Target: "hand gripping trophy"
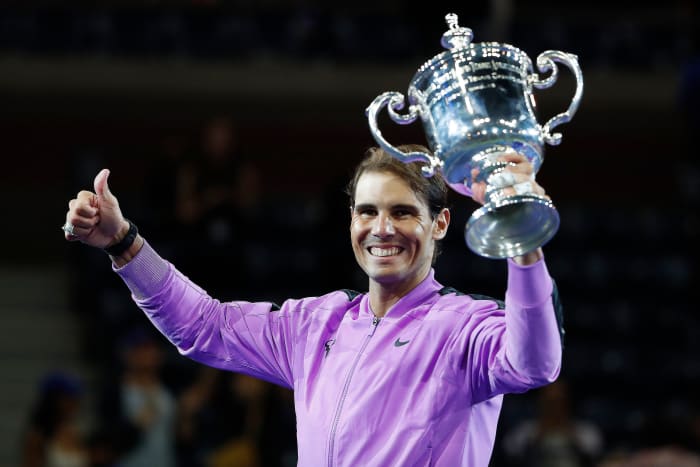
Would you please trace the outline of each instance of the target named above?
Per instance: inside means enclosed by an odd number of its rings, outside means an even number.
[[[583,90],[582,74],[575,55],[558,51],[545,51],[536,58],[539,73],[551,72],[544,79],[533,72],[532,62],[524,52],[508,44],[492,42],[472,43],[472,30],[458,26],[457,15],[449,13],[446,17],[449,28],[442,38],[441,44],[447,50],[435,56],[418,69],[408,88],[408,114],[396,113],[404,107],[404,96],[398,92],[386,92],[378,96],[366,110],[372,135],[380,146],[394,157],[404,162],[424,162],[423,175],[432,176],[438,169],[453,189],[464,196],[471,196],[472,169],[478,169],[477,182],[486,181],[486,203],[472,214],[466,225],[465,236],[468,247],[477,254],[490,258],[504,258],[523,254],[543,245],[553,237],[559,227],[559,216],[550,199],[528,192],[517,193],[512,196],[502,196],[499,174],[508,164],[497,160],[500,154],[515,151],[527,157],[536,174],[542,164],[544,143],[558,145],[562,134],[550,132],[557,126],[570,120],[578,108]],[[543,126],[535,118],[533,88],[544,89],[553,85],[559,76],[555,61],[565,65],[575,74],[576,90],[568,110],[549,119]],[[434,155],[418,152],[403,153],[386,141],[378,128],[377,114],[385,105],[393,122],[404,125],[421,118],[428,143]]]

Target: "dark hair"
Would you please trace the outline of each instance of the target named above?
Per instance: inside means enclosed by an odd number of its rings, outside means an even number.
[[[422,171],[423,164],[418,162],[406,163],[395,158],[379,147],[371,147],[365,152],[365,156],[355,169],[354,173],[345,191],[349,197],[351,208],[355,203],[355,192],[358,181],[365,172],[389,172],[398,176],[406,182],[417,196],[427,204],[434,220],[447,206],[449,187],[439,172],[431,177],[425,177]],[[422,145],[409,144],[396,147],[397,149],[405,153],[418,151],[431,154],[430,150]],[[439,242],[436,242],[435,253],[433,257],[433,263],[440,252]]]

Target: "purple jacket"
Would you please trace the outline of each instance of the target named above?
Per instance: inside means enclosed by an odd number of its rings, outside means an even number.
[[[286,300],[278,311],[272,303],[220,302],[212,298],[146,245],[134,259],[117,271],[130,288],[136,301],[160,331],[186,356],[210,366],[252,375],[294,390],[297,421],[298,466],[454,466],[487,467],[493,448],[503,393],[521,392],[556,380],[561,362],[561,340],[552,298],[553,284],[543,261],[522,268],[509,260],[505,312],[496,300],[473,298],[443,287],[434,278],[433,272],[380,319],[373,316],[367,295],[338,290],[319,297]]]

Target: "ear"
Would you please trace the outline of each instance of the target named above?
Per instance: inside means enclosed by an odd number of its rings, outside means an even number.
[[[433,222],[433,240],[440,240],[444,238],[447,232],[449,226],[450,220],[450,212],[448,208],[444,208],[436,217]]]

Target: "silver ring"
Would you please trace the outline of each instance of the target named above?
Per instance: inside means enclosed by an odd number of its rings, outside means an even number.
[[[514,185],[516,181],[515,175],[511,172],[505,171],[501,171],[489,177],[487,181],[488,185],[495,188],[502,188]]]
[[[512,187],[517,195],[522,195],[530,193],[534,192],[533,191],[533,187],[531,182],[527,181],[519,183],[513,185]]]
[[[75,227],[72,223],[68,222],[66,222],[61,228],[63,229],[62,230],[70,235],[75,236],[75,235],[74,231]]]

